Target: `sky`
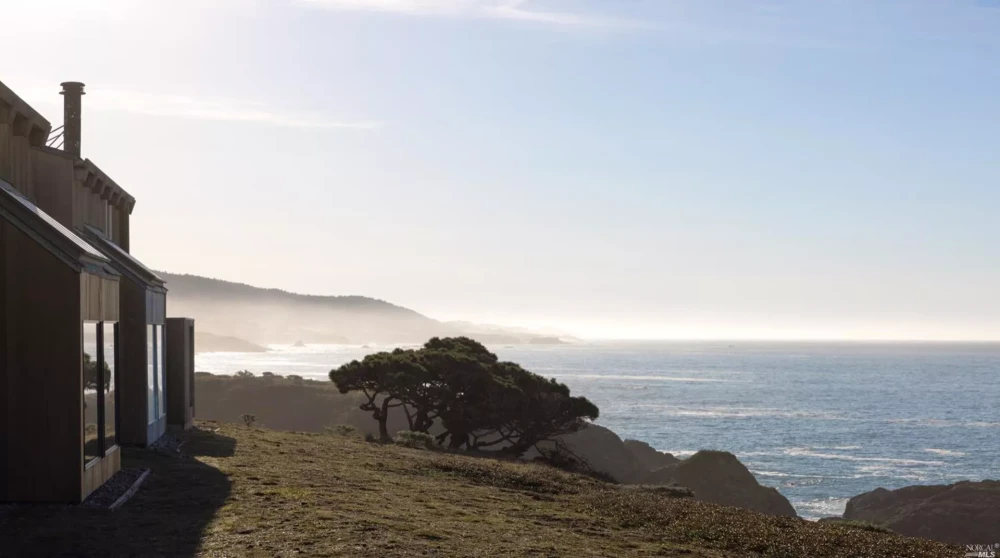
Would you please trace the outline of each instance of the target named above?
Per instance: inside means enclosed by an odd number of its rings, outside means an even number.
[[[131,219],[131,251],[150,267],[314,294],[373,296],[443,319],[551,328],[591,338],[1000,339],[1000,0],[177,0],[170,2],[134,0],[0,0],[6,24],[0,38],[0,79],[57,125],[61,123],[60,81],[85,81],[82,152],[138,200]]]

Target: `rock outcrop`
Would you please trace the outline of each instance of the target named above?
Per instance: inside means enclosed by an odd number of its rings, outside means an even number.
[[[702,450],[688,458],[646,474],[642,479],[643,484],[676,484],[690,488],[694,493],[696,499],[728,506],[740,507],[772,515],[796,517],[796,512],[787,499],[774,488],[761,486],[751,472],[732,454],[727,452]]]
[[[958,545],[975,544],[994,544],[1000,542],[1000,480],[988,480],[979,482],[964,481],[949,485],[913,486],[892,490],[880,488],[851,498],[845,508],[844,519],[869,521],[886,527],[900,534],[925,538]]]
[[[622,484],[665,485],[679,485],[691,489],[696,499],[723,505],[745,508],[767,514],[796,517],[796,512],[786,498],[773,488],[761,486],[747,468],[732,453],[713,451],[701,451],[684,460],[656,450],[646,443],[634,440],[622,441],[612,430],[596,425],[590,425],[581,431],[562,439],[575,455],[584,459],[592,469],[610,476]]]
[[[608,475],[618,482],[624,484],[636,484],[645,472],[634,455],[625,445],[620,437],[609,429],[589,423],[584,429],[561,438],[562,443],[576,456],[586,462],[589,467],[595,471]],[[534,456],[533,450],[524,457],[530,459]]]
[[[681,460],[669,453],[659,451],[655,449],[647,443],[642,441],[629,439],[624,441],[625,448],[634,456],[639,467],[646,471],[651,471],[677,463]]]

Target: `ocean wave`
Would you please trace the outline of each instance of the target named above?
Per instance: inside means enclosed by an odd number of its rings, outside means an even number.
[[[844,420],[841,416],[831,413],[820,411],[789,410],[772,408],[738,407],[682,407],[666,405],[648,404],[641,404],[631,407],[635,409],[652,409],[659,410],[661,415],[667,416],[715,418],[778,418],[801,419],[837,420]]]
[[[701,450],[665,450],[657,449],[656,451],[669,454],[675,457],[683,459],[691,456]]]
[[[880,464],[868,465],[859,465],[856,470],[860,473],[856,478],[871,477],[888,477],[897,480],[920,481],[926,481],[930,476],[920,474],[910,469],[902,469],[893,466]]]
[[[818,452],[810,448],[789,448],[784,451],[784,455],[796,457],[810,457],[824,459],[832,459],[850,461],[883,463],[904,466],[936,466],[945,465],[946,463],[942,461],[907,459],[879,457],[866,457],[851,455]]]
[[[755,470],[751,470],[751,473],[758,476],[785,478],[806,478],[810,479],[837,478],[848,478],[846,477],[835,477],[820,475],[797,474],[773,471]]]
[[[887,419],[886,422],[894,424],[911,424],[921,426],[944,428],[951,427],[974,428],[1000,428],[1000,422],[972,421],[960,421],[945,419],[927,419],[905,418],[899,418],[895,419]]]
[[[964,452],[953,450],[942,449],[934,448],[925,448],[923,451],[930,453],[943,456],[951,456],[960,457],[968,455]]]
[[[623,380],[685,382],[727,383],[746,383],[735,380],[708,378],[649,375],[622,375],[600,374],[562,374],[558,373],[554,374],[549,373],[544,375],[559,378],[567,378],[597,380]]]
[[[806,500],[791,502],[799,515],[805,519],[815,520],[823,517],[842,516],[849,498],[829,497],[824,499]]]

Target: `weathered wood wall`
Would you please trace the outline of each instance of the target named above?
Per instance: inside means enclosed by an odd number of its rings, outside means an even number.
[[[120,352],[119,357],[119,438],[122,444],[143,446],[147,445],[148,404],[147,389],[147,347],[146,343],[147,307],[146,291],[144,287],[124,277],[120,282],[121,304],[119,331]]]
[[[168,318],[166,322],[167,338],[166,372],[167,392],[167,419],[169,428],[187,429],[193,424],[194,410],[193,394],[194,390],[194,320],[187,318]]]
[[[73,502],[80,498],[83,461],[83,392],[81,307],[79,275],[33,239],[6,221],[1,221],[0,226],[4,227],[5,293],[6,349],[3,354],[5,375],[1,397],[6,398],[7,418],[5,446],[0,453],[6,462],[6,498],[15,501],[50,501]]]
[[[72,192],[74,177],[74,163],[73,158],[61,151],[50,149],[34,149],[32,153],[33,161],[36,202],[38,207],[66,227],[72,230],[73,226],[73,199]]]

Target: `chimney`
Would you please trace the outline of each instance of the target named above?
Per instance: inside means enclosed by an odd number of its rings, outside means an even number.
[[[63,91],[59,94],[64,95],[64,151],[78,158],[81,156],[81,124],[82,98],[84,94],[84,84],[79,82],[62,82]]]

